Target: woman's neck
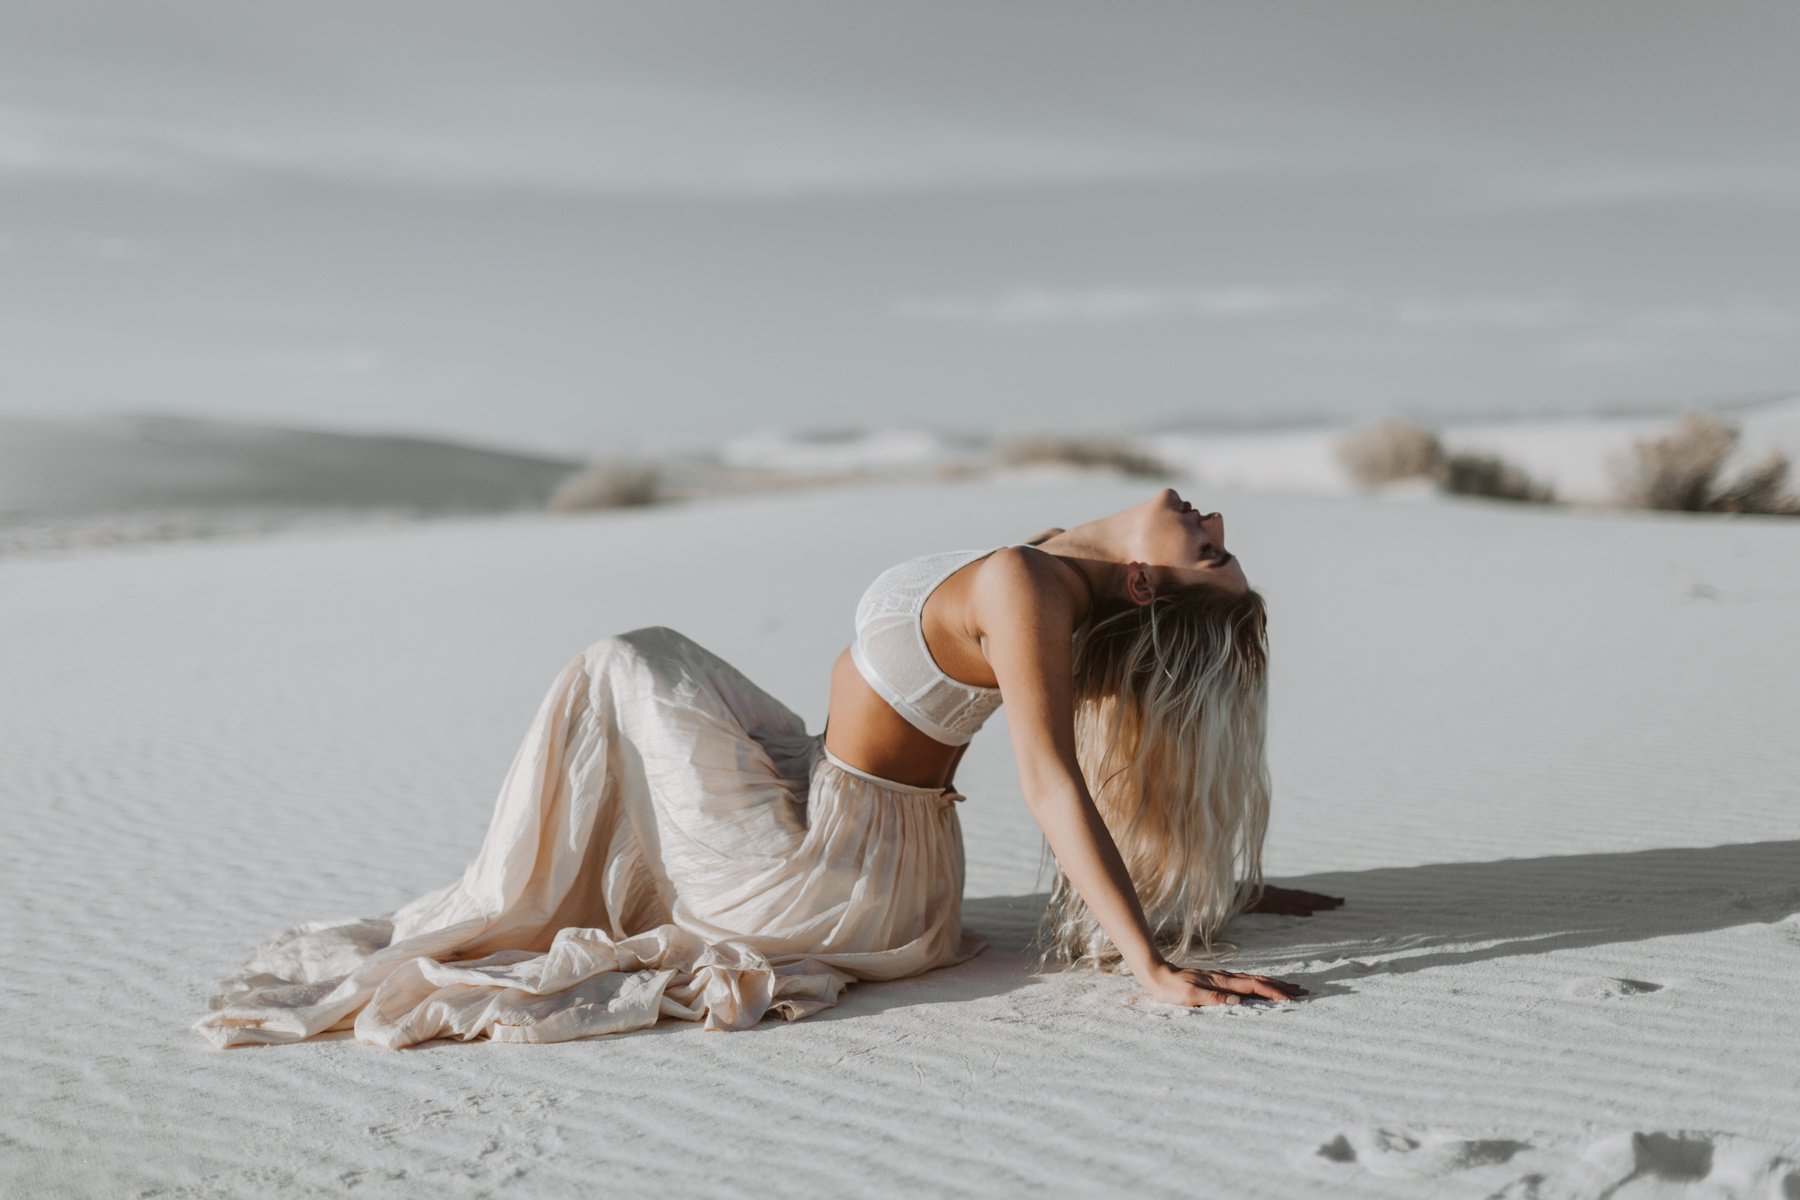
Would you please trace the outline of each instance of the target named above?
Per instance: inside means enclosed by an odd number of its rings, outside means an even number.
[[[1085,526],[1060,533],[1038,544],[1037,548],[1046,552],[1065,568],[1062,576],[1084,622],[1092,618],[1103,596],[1115,594],[1124,569],[1123,564],[1114,560],[1108,546],[1091,536],[1090,527]]]

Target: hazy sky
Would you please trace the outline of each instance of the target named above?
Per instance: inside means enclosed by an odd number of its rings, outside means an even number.
[[[178,3],[0,0],[0,412],[168,411],[434,433],[577,452],[683,445],[765,426],[1123,427],[1221,416],[1526,411],[1800,389],[1800,4],[1594,3],[899,3]]]

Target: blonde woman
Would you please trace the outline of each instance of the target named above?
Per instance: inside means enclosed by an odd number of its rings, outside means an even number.
[[[856,610],[853,641],[834,664],[827,722],[820,733],[718,656],[673,629],[654,627],[599,640],[569,662],[551,686],[506,776],[483,846],[459,879],[381,917],[310,922],[275,935],[221,987],[195,1028],[217,1045],[295,1041],[341,1028],[388,1048],[444,1037],[551,1042],[638,1029],[670,1016],[717,1030],[746,1028],[773,1012],[794,1020],[833,1005],[847,983],[905,977],[972,958],[986,942],[960,924],[963,848],[953,773],[972,735],[1004,699],[1023,793],[1057,864],[1040,962],[1131,972],[1155,1000],[1184,1006],[1288,1001],[1305,991],[1269,977],[1180,965],[1191,957],[1218,958],[1223,924],[1248,909],[1305,914],[1340,900],[1263,886],[1259,856],[1270,803],[1264,744],[1267,668],[1264,603],[1225,544],[1224,524],[1166,488],[1135,507],[1024,543],[927,555],[893,566],[870,583]]]

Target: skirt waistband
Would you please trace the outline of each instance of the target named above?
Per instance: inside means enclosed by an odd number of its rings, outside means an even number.
[[[905,793],[927,795],[953,801],[959,801],[965,798],[961,793],[945,787],[931,787],[909,784],[889,779],[864,771],[849,764],[834,754],[825,746],[821,734],[820,747],[822,757],[840,771],[862,779],[882,788]]]

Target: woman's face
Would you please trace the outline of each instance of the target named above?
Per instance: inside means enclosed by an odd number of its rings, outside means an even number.
[[[1143,547],[1147,565],[1159,570],[1158,588],[1206,584],[1237,592],[1247,591],[1249,584],[1238,558],[1226,549],[1224,521],[1219,512],[1202,513],[1172,488],[1166,488],[1140,507],[1144,515]]]

